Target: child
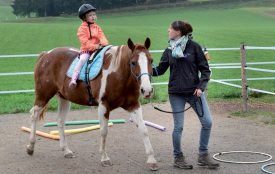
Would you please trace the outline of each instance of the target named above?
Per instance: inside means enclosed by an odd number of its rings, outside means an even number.
[[[108,45],[108,41],[105,36],[102,30],[95,22],[96,18],[97,18],[96,13],[96,8],[89,4],[83,4],[79,9],[78,14],[80,19],[83,21],[78,30],[77,35],[81,44],[80,51],[79,61],[74,70],[71,81],[70,80],[69,86],[76,86],[76,81],[78,77],[83,65],[87,59],[91,56],[91,54],[102,46],[104,46]]]

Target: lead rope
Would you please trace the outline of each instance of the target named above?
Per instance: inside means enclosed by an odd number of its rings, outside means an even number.
[[[200,97],[197,97],[197,99],[194,103],[195,111],[198,115],[199,117],[203,117],[204,113],[201,99]],[[182,113],[190,109],[192,107],[191,103],[189,107],[181,111],[175,111],[177,112],[170,111],[166,111],[162,109],[161,109],[153,104],[152,100],[150,98],[150,103],[154,109],[155,109],[161,112],[173,114],[180,113]],[[156,69],[155,70],[155,65],[153,64],[152,63],[153,69],[154,72],[154,69],[157,75],[158,78],[158,73]],[[196,105],[200,105],[201,107],[201,114],[199,113],[198,106]],[[199,102],[199,103],[197,102],[198,100]],[[154,91],[156,91],[155,89]]]

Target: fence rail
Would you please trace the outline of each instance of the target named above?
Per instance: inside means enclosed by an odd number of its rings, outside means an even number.
[[[264,72],[275,73],[275,70],[265,69],[261,68],[257,68],[247,67],[247,65],[258,65],[275,64],[275,61],[267,62],[246,62],[246,54],[245,50],[275,50],[275,46],[274,48],[273,46],[269,47],[245,46],[241,44],[240,48],[207,48],[208,51],[240,51],[241,55],[241,63],[224,63],[210,64],[211,69],[224,69],[241,68],[243,73],[242,72],[243,76],[242,79],[211,79],[210,82],[213,82],[229,86],[240,88],[242,88],[242,95],[243,97],[247,97],[247,90],[273,95],[275,95],[275,93],[273,92],[257,89],[253,88],[249,88],[247,84],[246,83],[247,80],[275,80],[275,77],[250,78],[246,78],[246,70],[251,70]],[[40,54],[25,54],[21,55],[0,55],[0,58],[29,58],[36,57]],[[32,93],[35,91],[32,89],[28,90],[16,90],[4,91],[0,91],[0,94],[4,94],[25,93]],[[9,73],[0,73],[0,76],[4,76],[25,75],[31,75],[34,73],[32,72],[13,72]],[[227,83],[231,81],[242,81],[242,85],[238,85],[230,83]],[[244,111],[247,111],[247,98],[244,98]],[[156,83],[152,83],[152,85],[161,85],[168,84],[168,82],[160,82]],[[164,51],[165,50],[152,50],[149,52],[154,53],[160,53]]]
[[[17,55],[0,55],[0,58],[27,58],[36,57],[40,54],[21,54]],[[273,46],[267,47],[251,46],[245,46],[245,49],[248,50],[275,50],[275,47]],[[207,48],[207,50],[212,51],[230,51],[234,50],[238,51],[241,49],[239,48]],[[165,50],[150,50],[150,53],[161,53]]]

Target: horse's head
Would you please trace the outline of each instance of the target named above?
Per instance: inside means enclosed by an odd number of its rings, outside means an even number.
[[[128,42],[128,46],[132,52],[131,56],[130,57],[130,66],[131,72],[135,77],[137,81],[141,81],[140,89],[141,93],[144,97],[144,98],[148,98],[152,96],[153,90],[152,86],[150,82],[152,73],[152,64],[153,60],[150,54],[148,49],[149,49],[151,43],[149,38],[146,38],[144,45],[137,44],[135,45],[129,37]]]

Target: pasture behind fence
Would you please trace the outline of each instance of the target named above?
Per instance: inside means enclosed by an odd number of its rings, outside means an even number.
[[[263,62],[246,62],[246,50],[275,50],[275,47],[265,47],[249,46],[245,46],[244,43],[241,43],[240,48],[207,48],[208,51],[227,51],[240,50],[240,63],[223,63],[209,64],[212,69],[241,69],[241,79],[211,79],[210,82],[214,82],[220,84],[240,88],[242,89],[243,111],[247,111],[248,91],[252,91],[257,92],[273,95],[275,95],[275,93],[273,92],[257,89],[248,87],[247,81],[254,80],[275,80],[275,77],[248,78],[246,77],[247,70],[251,70],[256,71],[270,73],[275,73],[275,70],[271,69],[267,69],[259,68],[248,67],[248,65],[266,65],[275,64],[275,61]],[[31,58],[36,57],[40,54],[24,54],[22,55],[0,55],[0,59],[5,58]],[[29,75],[33,75],[33,72],[7,72],[5,73],[0,73],[0,76],[8,76]],[[34,91],[32,88],[27,90],[16,90],[4,91],[0,91],[0,94],[29,93]],[[228,83],[234,81],[242,81],[242,85],[238,85],[230,83]],[[163,52],[163,50],[151,50],[150,53],[159,53]],[[166,82],[160,82],[156,83],[153,83],[153,85],[163,85],[168,83]]]

